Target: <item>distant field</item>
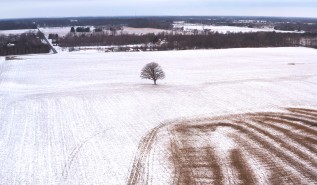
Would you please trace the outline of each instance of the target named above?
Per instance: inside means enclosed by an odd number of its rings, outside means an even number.
[[[273,28],[250,28],[246,27],[230,26],[216,26],[212,25],[194,24],[182,23],[173,24],[175,28],[181,28],[183,27],[185,31],[190,31],[196,29],[201,31],[205,29],[208,29],[213,32],[224,33],[230,32],[234,33],[241,32],[245,33],[246,32],[274,32],[272,31],[283,33],[293,33],[297,31],[286,31],[276,30]]]
[[[152,33],[156,34],[164,32],[170,32],[170,30],[157,29],[151,28],[137,28],[127,27],[123,27],[123,33],[128,34],[145,34]]]
[[[0,57],[0,184],[131,184],[148,182],[148,184],[168,184],[173,180],[182,184],[194,181],[199,177],[206,177],[206,181],[218,180],[230,184],[236,184],[235,180],[239,178],[243,182],[272,182],[314,184],[312,177],[316,175],[316,130],[317,90],[317,50],[308,48],[260,48],[204,50],[170,51],[159,52],[109,53],[93,51],[63,52],[57,54],[23,55],[6,60]],[[166,73],[166,79],[153,86],[152,81],[140,79],[139,75],[143,66],[150,62],[158,62]],[[147,137],[158,137],[151,142],[145,142],[145,148],[151,148],[150,152],[140,158],[139,145]],[[140,159],[142,165],[139,169],[144,171],[134,173]],[[147,135],[154,129],[158,127],[157,134]],[[286,107],[303,108],[287,111]],[[186,166],[186,160],[192,160],[191,166]],[[244,176],[243,171],[251,171],[249,176]],[[202,172],[199,165],[206,165]],[[222,169],[218,173],[214,173],[214,169]],[[196,164],[199,169],[192,172]],[[176,163],[171,163],[170,159],[175,159]],[[210,165],[209,156],[214,165]],[[231,151],[238,155],[231,156]],[[167,126],[160,129],[160,125]],[[167,147],[170,142],[172,147]]]
[[[4,35],[15,34],[21,34],[29,32],[37,32],[37,29],[22,29],[20,30],[0,30],[0,35]]]
[[[152,33],[157,34],[163,32],[168,32],[169,30],[158,29],[150,28],[140,28],[124,27],[122,31],[122,33],[127,34],[137,34],[137,35],[141,34],[145,34]],[[65,36],[66,34],[70,33],[70,31],[71,27],[43,27],[45,28],[40,28],[40,29],[44,34],[48,36],[50,34],[57,34],[61,37]],[[27,32],[37,32],[37,30],[35,29],[22,29],[20,30],[0,30],[0,35],[3,34],[3,35],[16,34],[21,34]],[[118,34],[121,34],[121,30],[118,30]],[[104,30],[105,32],[108,30]],[[109,29],[108,32],[110,32]]]

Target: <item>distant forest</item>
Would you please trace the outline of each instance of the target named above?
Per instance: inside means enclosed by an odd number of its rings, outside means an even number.
[[[110,34],[84,35],[78,36],[70,34],[59,40],[59,45],[63,47],[92,46],[101,46],[138,45],[150,43],[141,47],[142,49],[169,50],[178,49],[176,50],[193,49],[207,49],[234,48],[257,47],[294,47],[298,46],[317,47],[317,33],[288,33],[266,32],[255,32],[253,33],[229,33],[225,34],[213,33],[193,35],[171,34],[163,33],[155,35],[156,34],[136,35],[122,35],[114,36]]]
[[[117,25],[133,27],[138,28],[147,28],[168,29],[172,29],[172,25],[173,21],[169,19],[152,17],[140,17],[136,18],[128,17],[95,17],[91,18],[44,18],[32,19],[0,20],[0,30],[28,29],[34,29],[38,27],[55,27],[78,26],[94,26]]]
[[[251,17],[219,16],[151,16],[144,17],[136,16],[134,17],[86,17],[52,18],[43,18],[21,19],[6,19],[0,20],[0,30],[23,29],[34,29],[38,27],[49,27],[84,26],[96,26],[96,27],[108,25],[122,26],[126,26],[138,28],[145,28],[172,29],[174,21],[183,21],[189,23],[213,25],[225,26],[235,26],[255,28],[266,27],[273,27],[279,30],[293,31],[297,30],[309,32],[317,32],[317,18],[296,18],[262,17]]]

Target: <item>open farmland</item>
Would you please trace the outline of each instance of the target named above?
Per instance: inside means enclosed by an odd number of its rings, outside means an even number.
[[[117,30],[117,34],[121,35],[120,34],[122,33],[125,34],[134,34],[138,35],[145,34],[153,33],[156,34],[164,32],[169,32],[169,30],[158,29],[150,28],[137,28],[127,27],[123,27],[123,29],[121,30]],[[70,33],[71,27],[43,27],[45,28],[40,28],[40,29],[44,34],[48,36],[50,34],[58,34],[61,38],[69,33]],[[109,32],[107,33],[110,34],[110,30],[103,30],[102,34],[103,33]],[[95,32],[88,32],[86,34],[92,34]],[[3,31],[3,33],[6,33],[10,31],[8,31]],[[94,28],[94,27],[90,27],[92,31]],[[82,33],[78,33],[80,34],[84,34],[86,33],[84,32]],[[0,32],[1,34],[1,30]]]
[[[179,23],[174,23],[173,27],[176,28],[182,28],[185,30],[183,31],[188,31],[197,30],[202,31],[206,29],[211,31],[212,32],[216,32],[225,34],[226,33],[230,32],[234,33],[243,32],[243,33],[250,32],[271,32],[290,33],[301,33],[298,31],[288,31],[276,30],[273,28],[265,27],[267,28],[251,28],[247,27],[229,26],[216,26],[212,25],[196,24],[192,24],[180,22],[181,23],[177,22]]]
[[[273,48],[251,49],[240,49],[122,53],[100,53],[95,51],[83,52],[61,53],[54,55],[35,55],[19,56],[19,60],[0,60],[0,184],[165,184],[195,182],[199,181],[228,184],[236,184],[240,182],[260,184],[316,184],[316,158],[317,60],[317,50],[306,48]],[[157,62],[162,66],[167,78],[156,86],[151,85],[151,81],[140,80],[139,76],[141,68],[149,62]]]

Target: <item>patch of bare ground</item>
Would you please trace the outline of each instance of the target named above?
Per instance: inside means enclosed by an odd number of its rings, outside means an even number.
[[[21,60],[23,59],[16,57],[18,56],[6,56],[5,59],[6,61],[15,60]]]
[[[223,178],[220,165],[214,150],[209,144],[198,147],[194,144],[196,140],[192,138],[196,135],[196,132],[191,130],[185,126],[181,125],[177,125],[171,132],[171,159],[174,164],[177,173],[174,178],[174,184],[185,184],[183,185],[192,184],[222,184]],[[209,131],[207,130],[213,130],[213,126],[211,127],[206,126],[202,128],[204,133]]]
[[[240,180],[236,183],[241,184],[255,184],[254,176],[253,172],[247,164],[247,159],[243,155],[240,150],[236,149],[235,149],[231,151],[230,157],[232,165],[232,166],[238,173],[238,180]]]
[[[317,131],[315,130],[317,122],[317,110],[303,109],[297,109],[289,108],[287,113],[253,113],[212,118],[207,118],[170,123],[157,127],[142,139],[128,180],[128,184],[155,184],[160,183],[148,178],[152,178],[156,175],[159,176],[160,172],[156,172],[149,169],[149,163],[153,162],[150,158],[158,142],[158,133],[164,132],[169,142],[167,146],[159,149],[169,153],[170,158],[165,158],[169,168],[173,168],[173,172],[170,176],[169,183],[182,185],[193,184],[295,184],[317,184]],[[157,164],[167,164],[158,162]]]

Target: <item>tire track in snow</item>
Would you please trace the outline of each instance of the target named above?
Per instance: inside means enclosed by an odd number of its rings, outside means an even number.
[[[62,171],[62,177],[59,184],[61,184],[66,181],[69,173],[69,171],[71,167],[74,160],[82,148],[88,143],[94,139],[98,136],[106,133],[106,132],[111,129],[106,129],[91,136],[86,139],[82,142],[76,147],[73,149],[68,158],[68,159],[64,165],[64,167]]]
[[[145,175],[141,172],[144,172],[146,166],[147,160],[148,155],[151,150],[152,145],[154,142],[156,138],[157,133],[160,129],[164,127],[164,124],[160,124],[162,125],[157,126],[144,137],[142,139],[140,144],[131,170],[130,175],[127,181],[127,184],[132,185],[137,184],[141,181],[145,183],[149,182],[148,181],[148,176],[143,176]]]

